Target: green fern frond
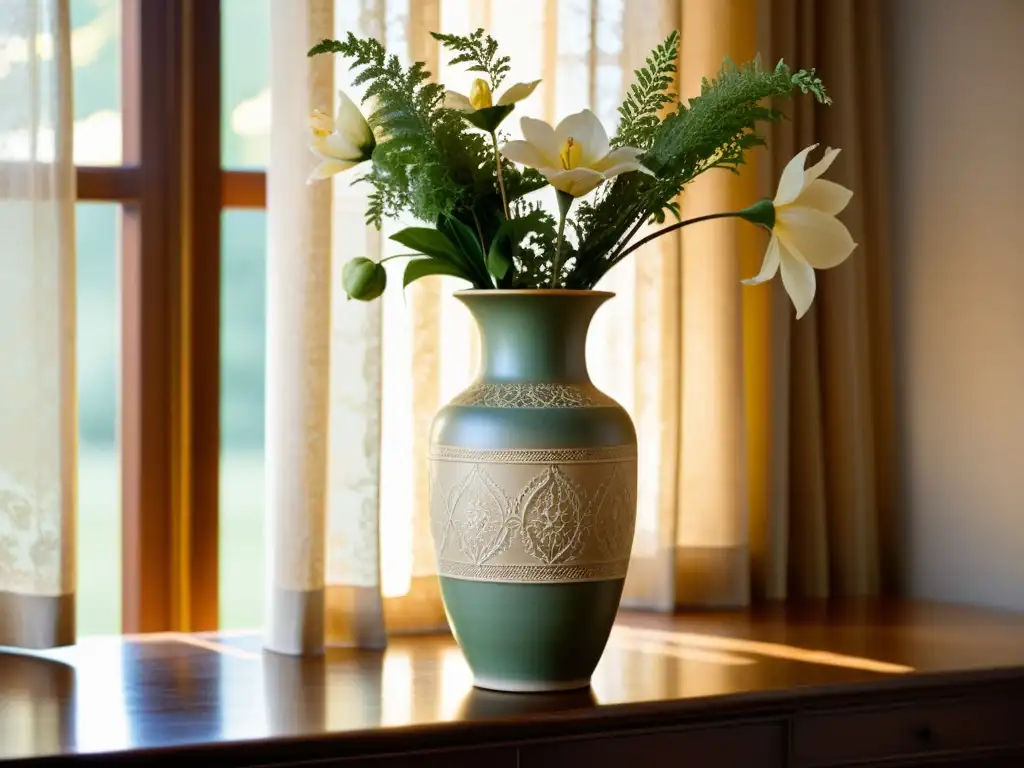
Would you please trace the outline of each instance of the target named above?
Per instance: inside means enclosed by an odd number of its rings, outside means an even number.
[[[647,58],[645,67],[634,71],[635,80],[619,109],[620,121],[618,132],[611,142],[614,147],[629,146],[644,149],[649,147],[660,122],[659,113],[665,105],[674,101],[678,97],[670,90],[673,82],[678,54],[679,32],[674,30]]]
[[[383,219],[408,212],[423,221],[433,223],[441,216],[452,215],[472,201],[474,177],[486,156],[486,146],[474,141],[463,120],[456,114],[441,108],[444,87],[434,82],[422,61],[403,68],[397,56],[389,55],[378,40],[358,38],[350,32],[344,40],[325,40],[310,49],[309,55],[338,54],[347,58],[356,74],[352,81],[355,86],[365,86],[363,102],[375,103],[374,111],[366,118],[379,140],[372,156],[372,170],[360,178],[374,186],[374,192],[370,195],[367,220],[379,228]]]
[[[757,61],[738,66],[727,59],[717,77],[703,80],[700,96],[678,106],[676,110],[659,123],[641,162],[654,173],[654,177],[633,173],[618,177],[592,206],[579,206],[576,214],[582,230],[579,242],[576,268],[569,278],[569,288],[592,287],[614,264],[614,257],[640,224],[650,218],[663,220],[667,212],[673,212],[673,202],[686,185],[706,170],[723,168],[735,171],[744,163],[746,151],[764,144],[764,137],[757,132],[757,124],[782,120],[783,113],[765,104],[771,99],[789,97],[795,89],[811,94],[822,104],[830,103],[821,80],[810,71],[801,70],[794,73],[781,61],[772,72],[761,71]]]
[[[469,64],[468,71],[484,73],[488,77],[492,88],[497,88],[510,70],[510,56],[498,56],[498,44],[491,35],[486,35],[483,29],[479,28],[469,36],[431,32],[432,36],[442,43],[444,47],[457,54],[448,62],[453,65],[458,64]]]

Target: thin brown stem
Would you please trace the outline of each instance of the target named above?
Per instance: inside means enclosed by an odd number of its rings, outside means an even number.
[[[501,196],[503,205],[503,209],[506,220],[510,219],[510,213],[504,184],[502,166],[500,153],[498,147],[496,132],[491,132],[492,143],[494,151],[497,177],[497,181]]]

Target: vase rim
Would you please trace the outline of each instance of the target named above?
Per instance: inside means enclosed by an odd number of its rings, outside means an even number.
[[[614,292],[602,290],[580,289],[542,289],[466,289],[455,291],[452,296],[511,295],[547,295],[555,297],[560,296],[593,296],[611,298],[615,296]]]

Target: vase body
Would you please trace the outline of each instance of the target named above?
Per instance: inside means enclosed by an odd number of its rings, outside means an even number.
[[[430,513],[439,577],[449,622],[474,675],[475,686],[496,690],[523,692],[558,691],[587,687],[606,644],[617,610],[628,565],[635,523],[637,468],[635,430],[625,410],[591,383],[587,370],[584,345],[593,313],[613,294],[593,291],[516,291],[485,290],[456,293],[474,316],[482,338],[482,366],[476,381],[437,413],[430,435]]]

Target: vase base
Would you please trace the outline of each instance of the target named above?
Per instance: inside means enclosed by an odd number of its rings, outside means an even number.
[[[507,680],[495,678],[476,676],[474,680],[474,687],[487,690],[511,693],[534,693],[561,692],[590,688],[591,682],[589,678],[583,679],[562,681],[526,680]]]

